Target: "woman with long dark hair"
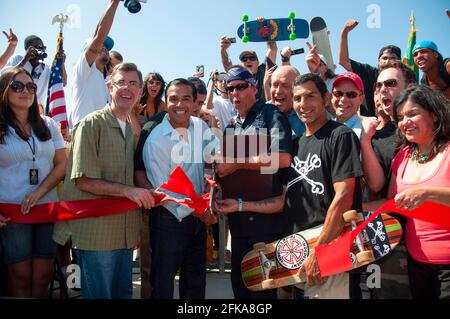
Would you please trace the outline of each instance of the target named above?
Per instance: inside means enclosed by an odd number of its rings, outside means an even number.
[[[400,131],[401,146],[392,163],[392,175],[388,193],[390,198],[394,198],[396,204],[400,209],[411,210],[417,208],[425,201],[435,202],[450,207],[450,105],[442,93],[424,85],[411,87],[401,92],[394,102],[393,111],[393,117]],[[407,218],[405,230],[405,239],[408,252],[408,273],[411,291],[413,298],[450,298],[450,229],[417,219]]]
[[[55,186],[61,181],[64,175],[66,162],[65,144],[57,125],[51,118],[40,115],[36,95],[36,86],[33,82],[31,75],[24,69],[20,67],[14,67],[4,72],[0,77],[0,202],[20,204],[22,213],[27,214],[33,206],[38,204],[57,201]],[[56,244],[52,241],[53,224],[20,224],[11,222],[2,216],[0,223],[0,243],[3,248],[5,263],[8,269],[8,280],[10,297],[45,298],[48,294],[48,285],[52,276],[53,266],[53,261],[56,251]]]

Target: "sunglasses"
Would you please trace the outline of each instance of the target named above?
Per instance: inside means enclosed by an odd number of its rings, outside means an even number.
[[[16,81],[12,81],[10,85],[11,90],[15,92],[15,93],[19,93],[23,92],[25,88],[26,88],[28,92],[35,94],[37,90],[37,86],[35,83],[31,82],[29,82],[25,84],[19,81],[15,80]]]
[[[235,86],[227,86],[226,89],[228,93],[232,93],[235,90],[239,91],[239,92],[244,90],[248,88],[250,84],[248,83],[242,83]]]
[[[146,83],[149,85],[161,85],[162,83],[161,81],[155,80],[150,80]]]
[[[344,92],[340,91],[333,91],[332,93],[335,97],[339,98],[345,95],[348,98],[352,99],[357,97],[361,94],[357,93],[359,92],[353,91]]]
[[[241,60],[241,62],[254,61],[258,60],[257,59],[257,57],[255,56],[245,56],[247,57],[243,57]]]
[[[377,82],[375,85],[375,90],[378,91],[382,88],[383,84],[387,87],[389,88],[393,88],[397,87],[398,83],[399,82],[395,79],[389,79],[382,82]]]

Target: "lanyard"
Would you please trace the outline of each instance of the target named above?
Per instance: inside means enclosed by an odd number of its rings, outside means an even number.
[[[32,146],[30,143],[28,138],[26,141],[32,153],[33,157],[33,168],[35,164],[36,147],[35,141],[33,136],[31,136],[32,142]]]

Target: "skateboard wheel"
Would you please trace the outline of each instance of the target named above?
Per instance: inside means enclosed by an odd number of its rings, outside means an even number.
[[[245,34],[242,38],[242,41],[245,43],[249,42],[249,37],[246,35]]]
[[[363,264],[368,263],[374,260],[375,259],[372,251],[363,251],[356,254],[356,258],[359,264]]]
[[[253,248],[256,252],[263,251],[266,249],[266,244],[263,242],[258,242],[253,245]]]
[[[295,19],[295,12],[291,11],[288,16],[288,19]]]
[[[357,211],[355,210],[351,210],[346,212],[343,214],[343,219],[345,223],[349,223],[353,221],[359,221],[361,219]]]
[[[291,33],[289,37],[290,40],[295,40],[296,38],[296,34],[295,33]]]
[[[242,20],[244,22],[248,22],[249,20],[249,16],[247,15],[243,15]]]
[[[261,286],[263,290],[274,288],[275,288],[275,280],[271,278],[269,279],[264,280],[261,282]]]

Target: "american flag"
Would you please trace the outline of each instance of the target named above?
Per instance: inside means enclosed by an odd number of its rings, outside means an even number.
[[[58,40],[57,48],[57,52],[51,68],[51,73],[49,83],[47,99],[46,113],[61,125],[61,131],[64,132],[67,130],[68,124],[66,110],[66,105],[62,77],[62,63],[63,65],[62,57],[59,57],[58,53],[62,51],[63,47],[63,38],[62,33],[59,33]]]

